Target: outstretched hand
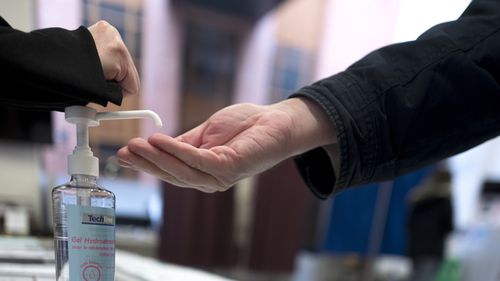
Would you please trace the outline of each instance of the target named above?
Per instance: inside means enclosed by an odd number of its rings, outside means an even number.
[[[106,21],[99,21],[88,28],[94,40],[106,80],[113,80],[119,83],[122,88],[124,95],[137,94],[140,88],[140,82],[138,72],[130,54],[122,39],[118,30]]]
[[[147,140],[135,138],[117,152],[121,166],[142,170],[176,186],[195,188],[205,192],[225,191],[243,178],[257,174],[294,155],[318,146],[334,142],[335,134],[328,129],[320,128],[320,123],[324,126],[325,118],[316,106],[300,99],[291,99],[272,105],[237,104],[220,110],[199,126],[175,138],[161,134],[154,134]]]

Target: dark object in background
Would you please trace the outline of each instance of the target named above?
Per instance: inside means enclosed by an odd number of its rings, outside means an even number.
[[[51,112],[41,111],[34,111],[24,110],[12,107],[10,107],[0,104],[0,141],[36,143],[52,144],[52,123]]]
[[[480,198],[481,202],[481,207],[483,211],[487,211],[493,206],[494,206],[500,202],[500,181],[494,180],[486,180],[483,184],[481,188],[481,194]]]
[[[250,21],[257,21],[261,17],[281,3],[286,1],[284,0],[241,0],[237,1],[231,0],[175,0],[172,4],[195,7],[203,9],[210,9],[217,12],[241,18],[244,18]]]
[[[436,275],[437,271],[443,260],[446,238],[453,228],[453,215],[451,199],[451,175],[448,171],[439,169],[430,175],[426,181],[411,194],[411,207],[408,220],[408,255],[412,261],[414,268],[411,281],[433,280]]]

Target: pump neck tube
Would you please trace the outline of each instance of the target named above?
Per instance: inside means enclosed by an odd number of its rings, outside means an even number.
[[[89,148],[89,132],[88,125],[86,124],[78,123],[77,125],[76,123],[77,137],[77,147],[88,148]]]

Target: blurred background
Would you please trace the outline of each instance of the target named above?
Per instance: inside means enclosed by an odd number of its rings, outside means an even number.
[[[102,18],[118,28],[137,65],[142,80],[142,94],[124,100],[124,106],[93,107],[102,110],[151,109],[160,114],[166,126],[158,130],[149,120],[105,122],[91,130],[91,147],[100,160],[100,184],[117,195],[117,247],[164,262],[202,269],[237,280],[295,280],[341,281],[361,280],[500,280],[500,227],[500,140],[495,139],[455,157],[392,181],[351,189],[325,201],[316,199],[301,180],[291,159],[256,177],[245,179],[227,192],[211,194],[170,186],[147,175],[122,168],[117,165],[115,154],[129,139],[157,132],[176,135],[194,127],[222,107],[238,102],[269,103],[281,100],[303,86],[341,71],[372,50],[391,43],[413,40],[432,25],[458,18],[470,1],[464,0],[358,0],[87,0],[2,0],[0,4],[0,14],[15,28],[26,31],[53,26],[74,29],[81,25],[89,26]],[[52,237],[50,189],[67,181],[66,158],[76,144],[74,128],[65,122],[61,112],[48,114],[24,112],[5,108],[0,128],[0,232],[7,236]]]

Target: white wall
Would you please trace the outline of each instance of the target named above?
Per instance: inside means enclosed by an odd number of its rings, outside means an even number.
[[[398,18],[395,28],[394,40],[397,42],[413,40],[426,30],[438,23],[454,20],[460,16],[471,0],[421,0],[417,1],[409,0],[399,0]]]
[[[362,0],[358,1],[342,0],[325,0],[324,18],[322,27],[323,29],[321,37],[322,41],[320,45],[318,54],[316,76],[317,80],[334,74],[343,70],[356,61],[375,49],[394,42],[393,37],[398,8],[398,0]]]
[[[43,215],[41,195],[40,175],[39,171],[40,167],[40,149],[34,145],[25,145],[9,143],[0,140],[0,203],[6,203],[11,202],[23,207],[26,207],[33,217],[36,227],[40,227],[43,221]]]
[[[37,28],[60,27],[70,29],[76,29],[81,25],[82,21],[82,14],[81,10],[82,6],[82,0],[37,0],[37,20],[36,24]]]
[[[269,102],[269,93],[271,89],[271,80],[273,75],[274,57],[277,44],[276,39],[276,19],[274,13],[269,13],[256,23],[249,35],[245,38],[240,59],[235,86],[235,94],[232,102],[235,103],[249,102],[259,104],[264,104]]]
[[[35,25],[35,0],[2,0],[0,3],[0,15],[13,27],[20,30],[24,31],[28,31],[32,30]]]

